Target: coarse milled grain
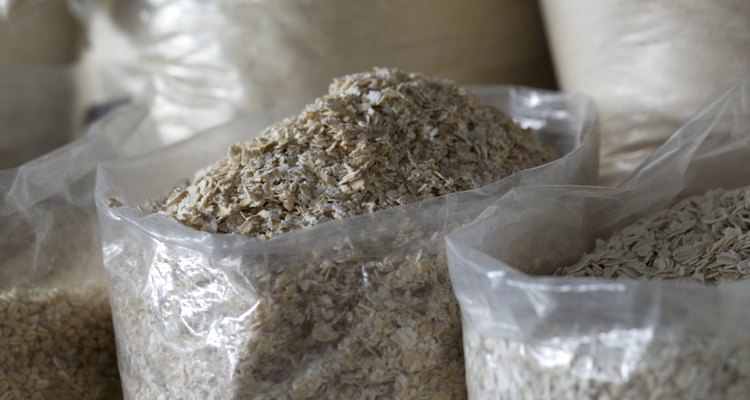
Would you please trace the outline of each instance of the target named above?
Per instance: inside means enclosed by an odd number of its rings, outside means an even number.
[[[102,286],[89,286],[76,289],[26,289],[16,288],[0,291],[0,400],[52,399],[118,399],[122,397],[118,373],[110,308],[106,288]]]
[[[730,191],[719,189],[709,191],[705,195],[686,198],[671,208],[657,213],[617,232],[608,241],[598,241],[595,249],[574,265],[557,270],[555,275],[601,277],[617,279],[624,278],[636,279],[689,280],[712,284],[721,284],[743,279],[750,273],[750,187]]]
[[[476,188],[516,172],[546,163],[554,158],[552,150],[541,145],[530,130],[521,128],[500,110],[480,102],[478,98],[449,81],[428,78],[391,69],[376,69],[370,72],[346,76],[333,81],[328,94],[318,99],[300,114],[271,126],[256,139],[232,147],[227,157],[201,173],[189,186],[175,190],[163,203],[154,206],[185,225],[208,232],[237,233],[268,238],[292,230],[413,202],[425,198]]]
[[[154,259],[150,280],[137,298],[117,293],[113,297],[125,343],[123,379],[126,393],[137,398],[151,398],[169,390],[170,397],[273,399],[383,398],[396,399],[460,399],[466,396],[458,305],[451,288],[445,256],[441,252],[443,226],[439,216],[417,217],[406,212],[398,223],[373,240],[352,239],[343,233],[335,247],[242,255],[240,272],[217,266],[199,250],[161,245],[154,254],[135,255],[132,259]],[[499,110],[481,103],[478,98],[449,82],[386,68],[336,79],[328,92],[298,115],[271,126],[258,138],[231,148],[227,157],[197,175],[189,185],[148,206],[192,228],[210,232],[248,235],[248,240],[265,239],[325,222],[375,212],[429,198],[478,187],[554,159],[553,152]],[[125,265],[108,266],[112,279],[119,282],[136,281]],[[252,287],[243,288],[235,274]],[[348,225],[341,232],[355,232]]]
[[[750,392],[750,344],[742,340],[727,340],[727,345],[714,331],[693,319],[687,321],[671,304],[668,312],[659,313],[655,310],[622,310],[644,316],[652,315],[655,320],[653,330],[602,325],[592,320],[589,325],[577,328],[565,327],[558,333],[551,327],[544,327],[544,340],[518,340],[483,336],[470,323],[464,330],[468,390],[472,399],[676,399],[731,399],[746,398]],[[616,232],[607,241],[599,240],[592,252],[583,256],[576,264],[557,269],[556,276],[654,280],[681,280],[715,285],[745,279],[750,272],[750,187],[733,190],[714,189],[703,195],[685,198],[671,208],[650,215]],[[687,309],[703,305],[690,304],[689,300],[681,306]]]

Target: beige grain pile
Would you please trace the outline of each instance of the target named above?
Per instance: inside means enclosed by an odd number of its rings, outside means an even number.
[[[122,397],[118,373],[110,308],[106,288],[97,286],[71,290],[51,289],[13,289],[0,291],[0,400],[19,399],[118,399]]]
[[[458,304],[452,292],[445,256],[441,256],[443,220],[404,213],[398,224],[374,240],[350,239],[354,226],[342,226],[339,246],[296,250],[287,254],[246,254],[243,273],[253,290],[240,292],[233,276],[192,250],[157,249],[157,264],[170,264],[168,287],[152,289],[169,293],[159,307],[142,298],[121,302],[123,334],[128,343],[123,380],[126,392],[136,397],[153,397],[168,390],[172,397],[197,395],[203,398],[299,399],[343,398],[460,399],[466,396]],[[334,80],[329,92],[298,115],[271,126],[258,138],[231,148],[227,157],[198,175],[189,186],[174,190],[166,200],[150,205],[189,227],[211,232],[234,233],[266,238],[329,221],[374,212],[453,192],[476,188],[524,169],[534,167],[553,159],[552,151],[539,143],[531,131],[520,128],[505,114],[449,82],[390,69],[379,69]],[[189,304],[221,312],[184,313]],[[154,326],[169,326],[169,336],[150,334]],[[180,315],[180,321],[191,330],[170,325],[169,315]],[[193,343],[204,343],[209,332],[216,345],[197,347]],[[232,333],[215,334],[213,327],[232,328]]]
[[[476,188],[516,172],[546,163],[554,158],[551,150],[541,145],[530,130],[522,129],[500,110],[481,103],[479,99],[451,82],[402,72],[394,69],[375,69],[371,72],[350,75],[333,81],[328,94],[319,98],[301,113],[269,127],[257,138],[230,148],[228,156],[203,172],[189,186],[175,190],[164,203],[154,206],[185,225],[208,232],[237,233],[268,238],[292,230],[409,203],[429,197]]]
[[[559,269],[555,275],[642,279],[673,279],[692,280],[703,283],[720,284],[745,278],[750,272],[750,187],[728,191],[720,189],[709,191],[705,195],[686,198],[671,208],[651,215],[617,232],[607,241],[598,241],[594,250],[574,265]]]

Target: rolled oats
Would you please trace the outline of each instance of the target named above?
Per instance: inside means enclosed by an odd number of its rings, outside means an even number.
[[[122,397],[118,373],[110,308],[106,288],[92,286],[72,290],[50,289],[13,289],[0,291],[0,399],[6,400],[49,399],[118,399]]]
[[[126,263],[153,258],[159,266],[146,277],[134,277],[126,265],[107,266],[114,285],[113,303],[125,338],[123,379],[126,395],[135,398],[153,398],[168,392],[171,397],[290,399],[348,398],[458,399],[466,396],[458,305],[451,288],[445,257],[441,255],[442,234],[424,228],[427,215],[406,215],[376,239],[350,238],[351,229],[337,234],[337,244],[325,249],[310,245],[310,251],[290,254],[271,250],[284,233],[358,215],[362,224],[378,216],[371,213],[428,198],[478,187],[554,159],[551,150],[541,145],[531,131],[520,128],[506,115],[451,83],[386,68],[335,80],[328,93],[307,107],[302,113],[268,128],[259,138],[232,147],[227,157],[199,174],[188,184],[146,208],[163,212],[186,226],[204,231],[247,235],[253,247],[262,239],[273,238],[266,249],[245,252],[237,259],[215,259],[191,248],[162,246],[153,254],[140,254],[136,248]],[[130,280],[135,287],[146,287],[138,298],[128,297]],[[222,315],[213,321],[199,310]],[[191,348],[189,363],[184,348]]]
[[[301,113],[270,127],[257,138],[231,148],[227,157],[199,174],[188,187],[177,189],[162,202],[150,207],[164,212],[185,225],[208,232],[237,233],[268,238],[282,233],[332,220],[380,210],[443,194],[476,188],[516,172],[554,160],[553,150],[541,145],[530,130],[521,128],[500,110],[480,102],[478,98],[448,81],[433,79],[392,69],[376,69],[370,72],[346,76],[333,81],[328,94],[318,99]]]
[[[747,379],[750,374],[750,346],[717,346],[717,338],[704,334],[695,334],[695,328],[675,323],[669,333],[659,332],[649,337],[648,331],[605,328],[592,328],[576,337],[563,336],[547,341],[520,341],[480,335],[474,328],[464,329],[468,391],[472,400],[508,399],[531,400],[576,399],[616,400],[625,399],[669,399],[673,400],[732,399],[745,398],[750,391],[750,384]],[[548,335],[553,338],[558,332],[550,331]]]
[[[733,190],[715,189],[701,196],[692,196],[681,201],[673,207],[643,219],[613,234],[608,241],[597,241],[596,248],[574,265],[559,269],[555,274],[566,276],[669,280],[690,280],[702,283],[721,284],[743,279],[749,274],[748,263],[750,259],[750,187]]]

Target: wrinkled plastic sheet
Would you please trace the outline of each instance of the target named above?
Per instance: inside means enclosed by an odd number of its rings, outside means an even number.
[[[146,120],[147,112],[143,106],[135,106],[107,119],[106,126],[97,125],[92,128],[91,134],[16,168],[0,171],[0,272],[0,288],[56,284],[61,278],[68,285],[78,285],[78,281],[70,278],[74,276],[86,277],[97,276],[101,279],[102,266],[94,200],[95,171],[99,163],[146,150],[149,142],[137,136],[138,126]]]
[[[546,165],[521,172],[477,190],[452,194],[368,215],[328,223],[265,240],[234,235],[212,234],[189,229],[161,214],[144,214],[134,208],[147,200],[160,197],[177,182],[225,155],[230,144],[251,138],[278,116],[263,115],[242,119],[152,154],[100,166],[97,184],[97,200],[118,345],[119,364],[126,398],[143,398],[160,394],[168,397],[247,398],[323,397],[330,386],[340,388],[339,397],[348,393],[380,393],[384,398],[409,397],[409,390],[420,390],[421,396],[465,396],[458,310],[449,285],[441,235],[472,219],[511,187],[527,184],[589,182],[596,180],[598,143],[595,111],[586,98],[514,87],[474,87],[484,100],[505,110],[521,124],[535,128],[542,140],[555,146],[562,158]],[[419,337],[426,346],[434,339],[432,350],[411,372],[394,381],[390,367],[371,374],[363,365],[402,363],[417,348],[405,342],[372,353],[361,347],[363,329],[379,344],[397,333],[381,325],[392,326],[399,321],[405,332],[417,332],[422,324],[434,326],[433,337]],[[378,265],[414,265],[429,266],[421,269],[431,284],[421,280],[380,276]],[[336,334],[314,328],[328,323],[318,310],[309,305],[329,298],[342,314],[354,316],[351,326],[347,316],[330,326]],[[312,285],[319,294],[305,297],[303,282],[322,278],[315,273],[324,265],[333,265],[324,275],[349,274],[343,286],[334,279],[327,285]],[[439,308],[444,318],[423,315],[423,310]],[[352,371],[342,368],[347,359],[360,365]],[[294,350],[301,358],[292,363],[286,356]],[[302,324],[284,313],[305,315]],[[395,268],[400,273],[414,273],[415,269]],[[123,205],[109,208],[111,199]],[[287,283],[290,272],[299,276]]]
[[[496,202],[472,223],[449,235],[446,240],[451,277],[461,308],[470,399],[557,399],[564,398],[619,399],[642,398],[699,399],[729,399],[749,397],[750,315],[750,282],[742,281],[717,287],[685,282],[634,281],[548,277],[556,268],[574,264],[583,253],[592,249],[597,238],[604,239],[637,219],[666,208],[686,196],[701,194],[712,188],[734,188],[750,186],[750,85],[741,83],[690,120],[618,188],[579,186],[547,186],[515,188]]]

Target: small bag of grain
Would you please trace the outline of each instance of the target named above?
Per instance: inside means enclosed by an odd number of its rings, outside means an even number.
[[[127,398],[278,399],[359,398],[465,398],[459,308],[452,294],[442,243],[443,233],[477,216],[488,204],[515,185],[548,182],[588,182],[596,178],[597,145],[596,116],[588,101],[580,97],[508,87],[482,87],[473,94],[449,82],[388,69],[379,69],[334,80],[328,93],[306,107],[302,113],[272,125],[250,141],[269,121],[256,118],[242,120],[153,154],[102,166],[96,188],[111,293],[124,391]],[[170,186],[199,170],[194,179],[164,196]],[[133,207],[159,197],[143,211]],[[494,106],[507,110],[524,128]]]
[[[0,171],[0,399],[116,399],[122,397],[117,367],[111,314],[102,267],[101,248],[93,194],[96,164],[140,148],[143,142],[133,133],[145,114],[143,107],[136,107],[107,119],[107,127],[97,126],[91,134],[17,168]]]
[[[446,237],[452,283],[461,306],[469,397],[473,399],[736,399],[750,397],[750,281],[743,281],[750,273],[750,131],[750,84],[738,85],[687,123],[619,188],[572,186],[544,186],[513,189],[472,223]]]

